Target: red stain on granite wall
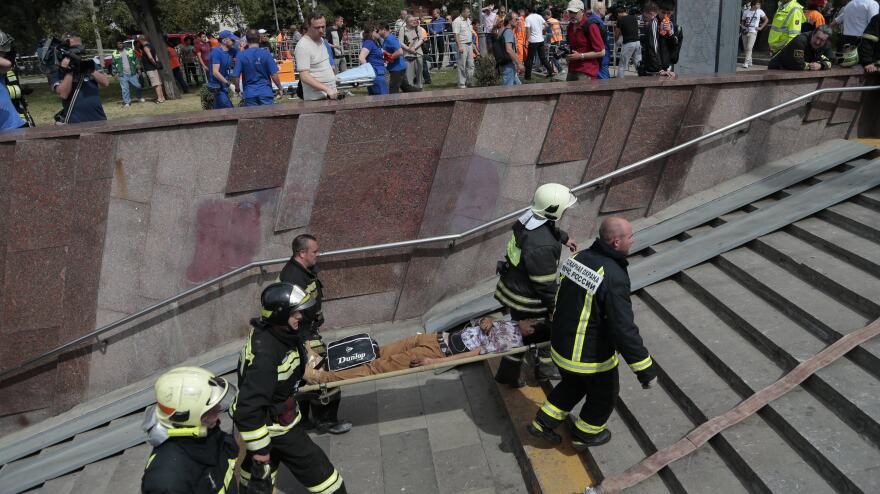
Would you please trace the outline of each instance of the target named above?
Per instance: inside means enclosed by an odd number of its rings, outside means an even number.
[[[257,253],[260,240],[260,218],[261,204],[256,201],[246,201],[234,202],[223,200],[209,200],[199,206],[196,219],[196,246],[194,256],[186,272],[187,280],[196,283],[205,281],[251,261]]]

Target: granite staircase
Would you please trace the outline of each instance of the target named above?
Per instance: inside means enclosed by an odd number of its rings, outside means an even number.
[[[593,481],[622,472],[649,454],[680,439],[694,427],[727,410],[845,334],[880,316],[880,151],[853,142],[837,141],[778,168],[734,180],[635,224],[636,234],[630,267],[636,321],[661,373],[657,385],[644,391],[627,369],[622,367],[620,401],[608,424],[615,439],[580,456]],[[880,341],[869,341],[808,379],[804,384],[740,424],[721,433],[696,452],[672,464],[630,492],[763,492],[871,493],[880,491]],[[91,493],[137,492],[148,448],[139,432],[143,410],[152,403],[150,382],[143,381],[71,410],[64,415],[0,439],[0,492]],[[237,342],[190,362],[227,375],[234,369]],[[492,298],[489,291],[457,305],[486,313],[498,307],[480,305]],[[561,492],[551,484],[529,485],[531,492]],[[525,425],[514,418],[509,431],[521,433]],[[512,486],[484,492],[521,492],[522,486]],[[363,475],[383,475],[381,471],[363,469]],[[396,424],[412,419],[403,411]]]

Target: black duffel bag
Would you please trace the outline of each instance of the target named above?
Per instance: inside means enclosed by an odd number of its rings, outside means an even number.
[[[379,346],[377,342],[366,333],[360,333],[332,342],[327,345],[327,359],[329,371],[337,371],[347,369],[359,365],[364,364],[379,358]]]

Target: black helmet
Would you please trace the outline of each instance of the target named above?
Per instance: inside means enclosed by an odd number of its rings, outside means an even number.
[[[308,294],[300,287],[290,283],[279,282],[270,285],[264,289],[261,295],[261,318],[264,322],[276,325],[287,325],[291,313],[298,310],[301,311],[312,307],[316,302],[314,298]]]

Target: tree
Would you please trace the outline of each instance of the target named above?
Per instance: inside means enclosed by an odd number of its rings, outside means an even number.
[[[154,55],[162,65],[160,72],[166,97],[170,99],[179,99],[180,95],[176,86],[170,64],[170,60],[157,15],[159,11],[156,6],[157,0],[124,0],[130,11],[135,23],[150,41],[155,51]]]

